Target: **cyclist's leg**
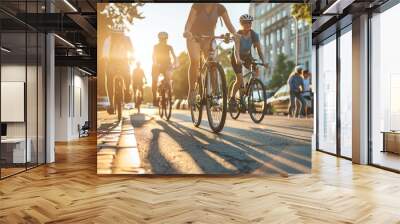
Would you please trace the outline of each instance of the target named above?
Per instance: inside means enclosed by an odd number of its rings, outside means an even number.
[[[233,98],[237,92],[242,86],[243,88],[243,81],[242,70],[242,66],[237,64],[236,59],[234,55],[235,54],[231,54],[231,64],[233,69],[235,73],[236,78],[232,89],[230,95],[231,98]],[[242,95],[242,93],[240,90],[240,95]]]
[[[200,44],[196,41],[192,39],[188,39],[187,42],[187,46],[190,62],[188,74],[189,87],[188,96],[189,101],[191,97],[191,94],[193,91],[195,83],[199,75],[199,69],[200,63],[201,51]]]
[[[135,104],[135,108],[137,105],[136,106],[137,102],[137,87],[135,83],[132,84],[133,94],[133,101]]]
[[[172,66],[168,66],[170,67],[166,70],[165,77],[170,89],[171,89],[172,92],[171,80],[172,82]]]
[[[159,74],[160,73],[159,70],[158,66],[154,66],[153,64],[152,71],[152,89],[153,101],[153,105],[155,106],[157,105],[156,100],[157,102],[157,85]]]

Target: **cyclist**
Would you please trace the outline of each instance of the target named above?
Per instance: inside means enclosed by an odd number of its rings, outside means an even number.
[[[252,63],[255,60],[252,56],[251,49],[252,47],[256,48],[258,54],[261,61],[267,69],[267,65],[264,60],[264,56],[261,48],[259,36],[255,31],[251,29],[252,24],[253,20],[253,17],[247,14],[245,14],[240,17],[240,22],[242,29],[237,32],[241,35],[240,40],[240,48],[235,48],[231,55],[231,60],[232,66],[236,75],[236,80],[231,91],[230,96],[231,96],[230,103],[235,103],[234,96],[239,89],[241,97],[243,95],[242,90],[244,89],[243,82],[242,65],[247,69],[251,69]],[[242,63],[238,63],[235,56],[234,52],[239,52],[239,56]],[[258,66],[254,66],[255,74],[257,78],[259,74]]]
[[[172,72],[173,67],[171,61],[171,56],[173,57],[173,61],[175,66],[177,63],[177,59],[172,46],[167,44],[168,36],[168,32],[160,32],[158,35],[159,43],[154,46],[153,53],[152,79],[152,85],[153,103],[154,107],[158,105],[157,98],[157,84],[159,75],[162,73],[167,80],[171,80]]]
[[[191,8],[185,27],[184,35],[187,39],[187,46],[190,62],[188,77],[189,83],[188,100],[191,104],[192,100],[191,95],[193,91],[194,85],[199,75],[200,57],[201,50],[206,55],[208,55],[211,38],[203,39],[192,38],[195,36],[214,36],[214,34],[218,18],[222,17],[222,18],[230,33],[234,35],[235,45],[239,49],[239,39],[240,35],[236,33],[234,26],[232,24],[226,9],[222,4],[216,3],[194,3]],[[238,63],[241,63],[239,55],[237,52]]]
[[[135,104],[135,105],[138,109],[140,112],[140,108],[138,106],[140,105],[140,101],[141,99],[136,98],[139,97],[143,98],[143,87],[144,83],[148,83],[147,82],[143,69],[142,70],[141,66],[140,62],[136,62],[136,67],[133,72],[132,81],[133,97]],[[136,93],[139,92],[139,94]]]

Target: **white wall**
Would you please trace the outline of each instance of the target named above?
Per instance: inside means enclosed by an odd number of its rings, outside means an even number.
[[[56,80],[55,87],[56,85],[55,98],[55,124],[56,128],[55,137],[55,141],[69,141],[79,138],[78,125],[83,125],[88,119],[88,78],[83,76],[81,72],[75,68],[69,67],[56,67]]]

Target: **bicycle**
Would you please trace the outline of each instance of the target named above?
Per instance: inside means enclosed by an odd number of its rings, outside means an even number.
[[[157,88],[158,96],[157,98],[158,102],[159,114],[161,118],[165,118],[168,122],[170,118],[172,113],[172,89],[170,81],[166,78],[164,73],[161,79],[161,76],[158,82]]]
[[[138,88],[133,88],[133,94],[135,106],[136,109],[137,107],[138,113],[140,113],[140,107],[143,100],[143,90],[141,90]]]
[[[266,97],[265,88],[263,84],[259,79],[255,77],[255,70],[256,66],[264,66],[264,63],[251,62],[250,71],[243,76],[245,87],[241,87],[234,95],[233,99],[230,100],[229,104],[229,108],[230,116],[235,120],[239,117],[240,113],[248,111],[251,118],[255,123],[259,123],[264,119],[265,111],[267,106],[266,101]],[[229,90],[233,89],[234,81],[230,85]],[[246,83],[246,77],[250,77]],[[242,90],[243,94],[239,94]],[[245,104],[247,99],[247,105]]]
[[[201,124],[203,108],[205,104],[207,113],[209,125],[213,132],[216,133],[220,132],[223,128],[225,123],[227,110],[227,92],[225,74],[223,69],[216,59],[218,46],[215,40],[223,40],[224,43],[228,43],[233,40],[229,33],[219,36],[194,36],[195,39],[202,39],[204,38],[211,39],[210,44],[210,50],[206,60],[201,56],[199,70],[200,68],[200,74],[195,84],[193,91],[189,97],[191,97],[189,106],[190,108],[192,121],[195,127],[197,127]],[[204,56],[204,51],[200,53]]]

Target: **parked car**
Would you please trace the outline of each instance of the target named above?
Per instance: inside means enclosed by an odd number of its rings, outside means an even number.
[[[97,109],[98,111],[105,110],[110,106],[110,104],[109,100],[107,96],[100,96],[98,97],[97,98]]]
[[[277,90],[277,92],[271,97],[267,99],[267,114],[282,114],[287,115],[288,113],[288,109],[290,101],[289,86],[285,84]],[[305,97],[306,103],[307,113],[310,114],[312,113],[313,107],[312,109],[313,103],[312,104],[313,101],[312,96],[310,97]]]

